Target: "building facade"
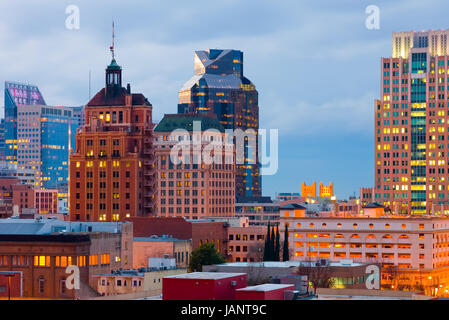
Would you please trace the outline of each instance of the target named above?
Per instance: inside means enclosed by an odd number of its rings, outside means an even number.
[[[153,139],[152,106],[142,94],[132,94],[129,84],[126,89],[122,87],[122,68],[113,60],[106,70],[106,86],[95,95],[85,107],[85,124],[76,134],[76,149],[70,156],[70,198],[69,205],[71,221],[121,221],[128,217],[141,216],[148,217],[156,214],[156,184]]]
[[[157,234],[149,237],[135,237],[133,241],[133,268],[148,268],[149,258],[157,258],[167,255],[171,258],[175,258],[176,266],[182,268],[187,268],[189,264],[192,247],[192,243],[191,239],[178,239],[168,235],[157,236]]]
[[[83,224],[66,222],[53,219],[5,219],[0,221],[0,271],[11,272],[21,272],[23,276],[23,297],[71,299],[80,298],[87,294],[95,296],[97,292],[97,280],[94,275],[108,272],[112,269],[116,269],[130,267],[132,262],[132,223],[111,224],[87,223]],[[76,265],[80,270],[81,291],[77,292],[66,289],[65,282],[68,276],[65,269],[70,265]]]
[[[284,227],[287,223],[289,230],[289,243],[292,253],[291,259],[303,261],[323,259],[330,259],[334,261],[352,260],[357,262],[381,264],[383,277],[382,284],[387,288],[393,287],[397,289],[411,290],[429,289],[439,287],[449,290],[449,246],[447,240],[449,233],[449,218],[426,216],[419,217],[411,216],[389,216],[379,212],[380,206],[364,206],[363,214],[355,217],[334,217],[308,216],[305,211],[292,208],[281,208],[281,239],[283,235]]]
[[[68,166],[69,154],[69,149],[75,146],[75,134],[79,124],[79,120],[72,108],[66,107],[56,107],[36,105],[17,106],[17,165],[19,170],[32,170],[34,173],[34,187],[41,189],[58,189],[63,197],[67,198],[68,190],[69,164]]]
[[[243,75],[243,52],[236,50],[226,50],[211,49],[202,51],[196,51],[194,57],[194,76],[179,90],[179,98],[178,113],[189,113],[214,114],[225,129],[239,129],[243,131],[252,130],[254,134],[246,138],[240,143],[236,140],[236,148],[243,148],[243,157],[238,159],[236,179],[236,196],[261,196],[261,180],[258,157],[258,138],[259,118],[258,93],[254,84]]]
[[[5,143],[5,161],[13,164],[17,164],[18,130],[17,118],[18,114],[17,106],[30,105],[46,105],[45,101],[37,86],[33,85],[7,81],[5,84],[5,97],[4,95],[5,113],[4,137]]]
[[[271,225],[275,225],[279,224],[279,212],[280,204],[278,201],[274,201],[269,197],[240,197],[235,205],[235,211],[237,217],[244,217],[248,218],[249,224],[252,226],[266,226],[269,222]]]
[[[235,208],[235,179],[236,169],[234,161],[235,155],[231,144],[225,144],[226,138],[222,125],[214,118],[196,114],[175,114],[165,116],[155,128],[156,163],[158,187],[157,200],[157,215],[164,217],[184,217],[188,219],[198,219],[211,216],[234,216]],[[182,142],[186,146],[186,150],[179,147]],[[194,131],[196,124],[201,130]],[[216,141],[217,148],[213,146]]]
[[[408,32],[393,33],[392,57],[381,59],[381,86],[380,99],[375,101],[375,201],[381,202],[395,213],[414,214],[449,214],[449,183],[445,176],[449,171],[447,147],[448,135],[447,107],[449,102],[448,95],[448,70],[449,59],[448,42],[449,30],[432,30],[419,32],[414,31]]]
[[[265,226],[249,226],[245,227],[230,227],[228,230],[228,250],[229,256],[227,261],[232,262],[258,262],[263,261],[265,240],[267,229]]]

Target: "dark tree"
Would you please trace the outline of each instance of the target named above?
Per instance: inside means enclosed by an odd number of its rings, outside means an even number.
[[[221,264],[226,262],[222,254],[218,252],[213,243],[205,243],[198,248],[192,251],[189,266],[189,272],[202,272],[202,266],[205,265]]]
[[[276,229],[276,237],[275,241],[274,256],[274,261],[280,261],[280,232],[279,230],[280,226],[277,226]]]
[[[265,261],[269,261],[271,260],[270,251],[270,245],[271,241],[270,236],[270,223],[268,223],[267,232],[267,234],[265,240],[264,255],[263,260]]]
[[[276,261],[275,258],[275,243],[276,239],[275,232],[275,228],[273,225],[271,229],[270,247],[270,260],[268,261]]]
[[[285,226],[284,238],[283,249],[283,261],[289,261],[289,247],[288,238],[289,236],[288,231],[288,227],[286,223]]]

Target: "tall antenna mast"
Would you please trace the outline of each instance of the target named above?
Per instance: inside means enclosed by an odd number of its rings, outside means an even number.
[[[114,21],[112,21],[112,46],[110,48],[112,54],[112,58],[113,60],[115,59],[114,46],[115,35],[114,30],[115,29],[114,26]]]
[[[88,97],[90,101],[91,97],[91,70],[89,70],[89,97]]]

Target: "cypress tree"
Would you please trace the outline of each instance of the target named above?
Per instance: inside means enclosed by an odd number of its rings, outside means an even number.
[[[276,261],[275,256],[275,244],[276,238],[275,234],[274,225],[271,230],[270,247],[270,260],[268,261]]]
[[[280,261],[280,235],[279,226],[280,228],[279,224],[276,228],[276,238],[275,242],[274,257],[274,261]]]
[[[270,223],[268,223],[267,232],[267,234],[265,240],[264,255],[263,260],[265,261],[269,261],[270,243]]]
[[[288,227],[286,223],[285,226],[284,238],[283,251],[283,261],[289,261],[289,247],[288,238],[289,236],[288,231]]]

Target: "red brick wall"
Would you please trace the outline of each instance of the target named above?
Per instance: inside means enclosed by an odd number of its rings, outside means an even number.
[[[184,240],[192,238],[192,223],[186,221],[182,218],[144,218],[136,217],[134,218],[130,218],[125,220],[133,222],[134,237],[149,237],[153,235],[161,236],[164,235],[171,235],[175,238]]]
[[[196,249],[202,244],[208,242],[213,242],[218,250],[226,256],[227,254],[228,230],[224,222],[189,222],[181,218],[142,218],[136,217],[127,219],[127,221],[133,222],[134,233],[134,237],[149,237],[153,235],[161,236],[164,235],[171,235],[175,238],[184,240],[187,239],[192,239],[192,250]]]

